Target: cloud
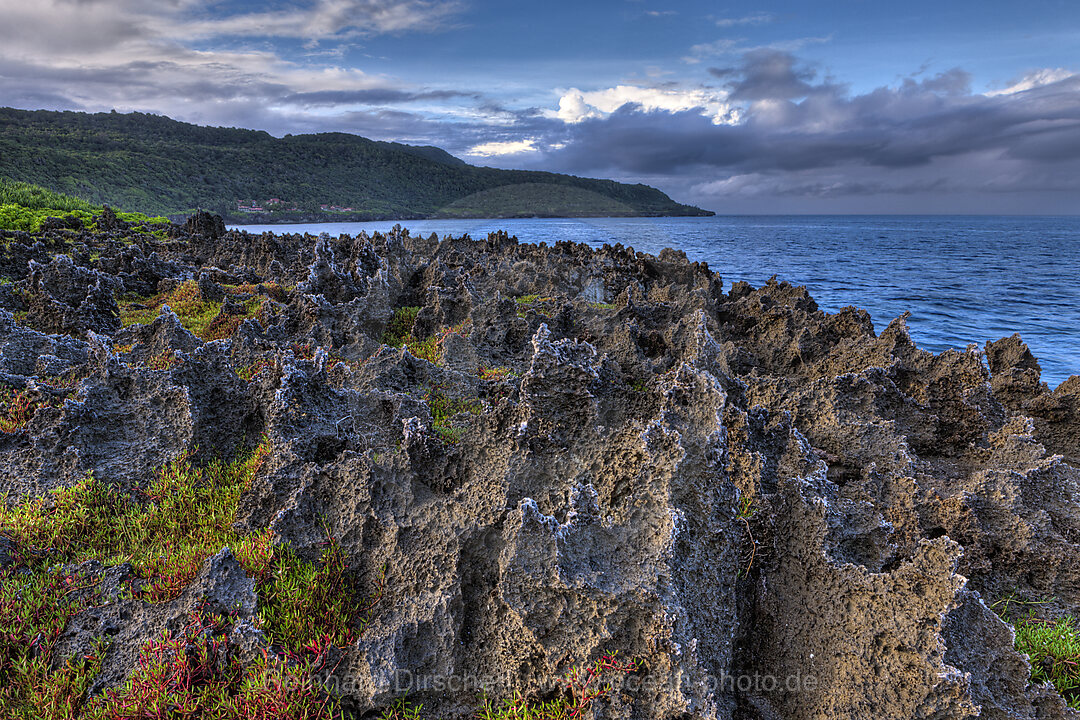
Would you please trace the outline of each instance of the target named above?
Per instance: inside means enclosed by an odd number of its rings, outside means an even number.
[[[1063,68],[1035,69],[992,91],[973,90],[973,77],[961,67],[927,75],[927,67],[890,84],[857,94],[800,57],[800,48],[830,39],[804,36],[758,48],[737,37],[694,45],[679,76],[663,66],[589,86],[576,74],[546,107],[527,107],[548,91],[509,83],[479,92],[463,83],[416,84],[344,64],[356,54],[356,40],[374,35],[438,32],[454,25],[463,6],[455,0],[294,0],[266,3],[257,11],[237,11],[237,4],[207,0],[0,0],[0,103],[30,108],[151,111],[190,122],[264,129],[274,134],[337,131],[402,142],[437,145],[457,155],[488,159],[493,164],[603,176],[657,185],[683,200],[726,211],[845,211],[926,207],[949,211],[951,199],[968,198],[970,208],[1073,211],[1080,186],[1080,75]],[[751,14],[712,21],[729,28],[749,28],[776,18]],[[413,43],[399,43],[402,54],[415,52]]]
[[[448,20],[460,12],[463,5],[454,1],[416,0],[318,0],[303,7],[269,11],[240,13],[182,24],[177,30],[184,36],[201,38],[243,36],[282,38],[323,39],[345,36],[357,36],[415,31],[430,32],[446,29]]]
[[[430,100],[449,100],[463,97],[475,99],[479,98],[479,94],[448,90],[409,91],[390,87],[377,87],[357,90],[327,90],[308,92],[296,92],[281,96],[279,102],[284,105],[293,105],[306,108],[317,107],[335,107],[357,105],[379,105],[409,103]]]
[[[460,6],[455,2],[408,0],[320,0],[289,4],[289,9],[214,16],[230,5],[211,0],[0,0],[0,103],[30,108],[151,111],[188,121],[215,124],[232,123],[280,132],[306,126],[348,129],[363,134],[390,133],[383,114],[349,115],[360,106],[391,106],[412,103],[459,105],[479,100],[480,94],[464,90],[417,87],[339,64],[338,57],[285,59],[273,41],[281,37],[308,40],[411,31],[438,31]],[[250,36],[266,34],[261,43],[245,44],[231,40],[210,40],[213,35],[240,33]],[[364,117],[372,122],[370,130],[358,124]],[[402,129],[418,127],[412,116]]]
[[[806,96],[814,92],[815,88],[810,83],[815,74],[811,69],[797,69],[795,56],[788,53],[769,48],[753,50],[746,53],[741,68],[735,69],[724,69],[710,68],[709,72],[719,78],[735,78],[727,84],[731,100],[792,99]]]
[[[719,27],[726,28],[743,25],[758,25],[767,24],[775,21],[776,17],[773,13],[757,13],[755,14],[734,18],[719,18],[715,20],[715,24]]]
[[[1080,189],[1080,74],[1043,70],[1013,84],[1011,93],[972,93],[970,74],[958,68],[857,94],[829,78],[823,79],[791,53],[760,49],[745,53],[735,66],[711,69],[711,75],[724,81],[725,102],[731,105],[736,122],[714,124],[701,99],[693,107],[648,108],[641,104],[625,104],[613,110],[591,101],[589,93],[578,93],[590,112],[564,127],[564,149],[544,153],[545,167],[582,174],[599,174],[658,183],[714,208],[739,198],[780,207],[790,198],[836,203],[847,197],[852,209],[869,197],[918,197],[946,207],[944,198],[981,196],[986,209],[995,209],[988,196],[1038,197],[1034,206],[1075,213],[1075,192]],[[685,104],[694,105],[694,94],[682,93]]]
[[[1034,70],[1013,82],[1005,88],[986,92],[985,95],[992,97],[1013,94],[1029,90],[1068,79],[1074,73],[1063,68]]]
[[[786,52],[790,53],[798,51],[810,45],[825,44],[832,41],[832,35],[827,36],[811,36],[771,42],[767,45],[748,45],[745,38],[723,38],[707,43],[696,44],[690,47],[689,55],[683,57],[683,61],[692,65],[700,63],[707,59],[721,57],[738,57],[756,51]]]
[[[533,153],[538,151],[536,140],[531,138],[517,141],[495,141],[478,144],[469,149],[466,154],[479,157],[491,157],[513,155],[519,155],[523,153]]]
[[[645,87],[626,85],[620,85],[615,87],[586,92],[573,87],[561,96],[556,117],[566,123],[575,124],[591,119],[607,117],[621,108],[629,106],[637,107],[643,112],[661,111],[671,113],[697,109],[715,123],[733,122],[738,119],[732,106],[727,100],[727,94],[707,89],[686,89],[679,87]]]
[[[701,63],[703,59],[711,57],[720,56],[737,52],[743,45],[743,39],[724,38],[708,43],[696,44],[691,46],[689,55],[683,58],[686,63],[693,64]]]

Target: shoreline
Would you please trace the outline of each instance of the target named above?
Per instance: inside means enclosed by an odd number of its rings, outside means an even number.
[[[738,280],[761,286],[773,275],[808,288],[820,307],[834,313],[851,304],[869,311],[878,330],[908,310],[910,331],[920,346],[938,352],[1020,333],[1042,364],[1043,377],[1054,386],[1080,371],[1080,304],[1070,304],[1067,298],[1076,297],[1080,286],[1067,268],[1080,262],[1080,222],[1070,218],[1025,218],[974,216],[718,216],[710,218],[614,218],[526,220],[460,220],[248,227],[253,231],[330,233],[387,232],[397,223],[418,234],[483,236],[502,229],[526,242],[582,241],[595,248],[616,242],[657,256],[666,246],[683,249],[692,260],[706,262],[723,276],[725,287]],[[985,248],[972,256],[972,246]]]
[[[202,214],[161,240],[124,226],[101,232],[6,233],[8,284],[0,285],[0,374],[12,387],[3,412],[0,493],[16,501],[0,507],[0,580],[19,591],[8,604],[32,618],[39,604],[63,609],[62,622],[9,643],[21,659],[39,632],[50,660],[94,657],[70,670],[91,705],[124,701],[125,678],[141,689],[140,651],[199,653],[198,681],[175,691],[256,701],[242,689],[274,681],[299,702],[320,688],[357,717],[414,701],[436,718],[473,714],[478,686],[529,715],[572,667],[588,666],[614,686],[607,710],[612,718],[669,717],[736,700],[783,717],[858,716],[870,698],[881,717],[901,717],[948,694],[962,707],[1040,708],[1063,719],[1063,698],[1033,682],[1018,639],[1047,623],[1066,623],[1080,603],[1080,518],[1074,496],[1080,474],[1080,376],[1049,393],[1027,346],[1010,336],[979,349],[930,354],[914,344],[903,316],[876,333],[865,309],[823,313],[805,288],[778,281],[731,284],[678,249],[649,254],[621,245],[523,244],[500,232],[476,240],[426,238],[401,232],[337,238],[227,232],[221,219]],[[15,675],[10,682],[61,687],[61,675]]]
[[[320,224],[364,222],[398,222],[452,220],[498,220],[545,219],[655,218],[710,217],[716,216],[715,212],[703,210],[696,213],[658,214],[593,215],[589,214],[576,215],[535,214],[523,213],[503,215],[482,215],[472,216],[450,215],[426,215],[422,214],[408,215],[322,215],[315,214],[282,218],[267,214],[241,214],[225,213],[219,214],[228,225],[265,225]],[[191,213],[165,215],[173,222],[183,222]],[[238,222],[241,220],[258,220],[259,222]]]

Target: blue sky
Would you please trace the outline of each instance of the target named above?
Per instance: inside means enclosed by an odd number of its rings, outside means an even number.
[[[264,129],[273,133],[347,131],[378,139],[437,145],[473,163],[560,171],[650,183],[679,199],[721,212],[1079,212],[1080,191],[1080,3],[1066,0],[910,2],[656,2],[641,0],[511,3],[482,0],[273,0],[259,3],[195,0],[0,0],[0,104],[29,108],[156,112],[190,122]]]

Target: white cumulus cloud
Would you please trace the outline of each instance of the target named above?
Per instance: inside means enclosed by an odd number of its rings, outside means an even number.
[[[478,144],[468,150],[467,154],[478,157],[492,157],[538,152],[535,138],[529,138],[515,141],[495,141]]]
[[[1006,88],[985,92],[986,96],[990,97],[1014,94],[1064,80],[1072,77],[1074,73],[1063,68],[1043,68],[1027,74]]]
[[[592,91],[583,91],[572,87],[560,97],[559,108],[553,115],[567,124],[576,124],[589,119],[606,117],[625,105],[634,105],[646,112],[660,111],[674,113],[700,109],[701,114],[712,119],[715,124],[731,124],[739,121],[739,109],[727,101],[726,93],[708,89],[657,88],[626,85]]]

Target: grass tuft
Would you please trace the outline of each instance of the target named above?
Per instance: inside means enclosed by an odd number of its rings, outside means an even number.
[[[617,652],[603,656],[589,665],[574,668],[560,680],[562,693],[553,700],[541,701],[527,699],[518,694],[497,704],[487,698],[482,698],[480,707],[475,716],[478,720],[578,720],[595,700],[608,696],[612,690],[612,678],[620,677],[637,670],[640,664],[635,660],[622,661],[617,658]]]
[[[413,705],[405,698],[398,698],[380,713],[377,720],[420,720],[420,712],[423,705]]]
[[[242,367],[236,371],[238,376],[246,382],[252,382],[262,371],[274,367],[267,359],[259,359],[249,365]]]
[[[483,406],[479,400],[475,399],[456,398],[445,394],[441,388],[433,387],[426,390],[425,399],[432,417],[433,429],[437,436],[444,442],[448,444],[457,444],[463,436],[464,429],[455,423],[457,416],[463,413],[478,415],[482,412]]]
[[[425,360],[433,364],[440,364],[444,356],[444,341],[452,334],[467,336],[470,330],[468,323],[463,323],[426,338],[417,338],[413,333],[417,317],[421,308],[416,306],[407,306],[398,309],[393,314],[382,337],[382,343],[397,348],[404,347],[416,358]]]
[[[1032,670],[1032,680],[1036,682],[1050,682],[1063,697],[1071,708],[1080,710],[1080,632],[1073,617],[1065,617],[1054,621],[1038,619],[1033,612],[1027,617],[1015,623],[1016,638],[1015,643],[1017,650],[1028,655]]]
[[[206,342],[231,337],[242,322],[257,316],[262,306],[261,300],[256,296],[242,301],[242,311],[237,313],[223,313],[224,302],[205,300],[195,280],[188,280],[170,292],[156,295],[149,298],[127,297],[118,299],[122,326],[151,323],[159,315],[161,307],[167,304],[178,317],[185,329]]]
[[[1054,598],[1038,600],[1025,599],[1014,592],[989,605],[1002,619],[1013,626],[1015,633],[1015,646],[1018,651],[1027,655],[1031,666],[1031,679],[1036,682],[1049,682],[1056,688],[1071,708],[1080,710],[1080,632],[1073,617],[1067,616],[1054,620],[1042,619],[1036,614],[1036,607],[1052,603]],[[1014,606],[1018,609],[1027,608],[1025,616],[1011,610]]]
[[[415,340],[407,341],[405,345],[409,352],[416,358],[425,360],[432,364],[438,364],[442,358],[442,349],[439,337],[433,335],[423,340]]]
[[[15,392],[8,390],[0,401],[0,433],[8,434],[15,433],[25,428],[32,418],[34,411],[34,404],[25,391]]]
[[[553,315],[553,310],[547,306],[552,302],[553,298],[542,296],[538,294],[530,294],[514,299],[518,306],[516,314],[519,318],[526,318],[529,310],[534,310],[542,316],[550,319]]]
[[[405,306],[395,310],[387,326],[382,339],[382,343],[397,348],[402,347],[412,336],[412,332],[421,307],[417,306]]]
[[[54,673],[49,668],[51,655],[57,641],[68,621],[96,599],[86,578],[65,573],[58,568],[50,568],[37,573],[22,573],[10,567],[0,570],[0,679],[0,717],[71,717],[77,703],[85,694],[89,681],[88,674],[96,671],[97,656],[73,660]],[[39,713],[31,714],[28,708],[33,708]]]
[[[321,557],[314,563],[303,562],[287,547],[274,548],[271,555],[263,555],[264,565],[250,567],[257,578],[260,601],[259,616],[273,646],[293,657],[318,656],[329,646],[345,647],[359,636],[370,619],[371,612],[383,598],[386,571],[384,567],[374,593],[366,598],[358,577],[349,568],[346,557],[339,543],[328,530]]]
[[[439,338],[434,335],[424,339],[414,337],[413,332],[418,314],[421,308],[417,306],[407,306],[398,309],[394,312],[387,326],[382,339],[382,343],[396,348],[404,347],[415,357],[437,364],[441,358],[441,349]]]
[[[320,689],[312,677],[310,664],[289,665],[278,658],[265,654],[249,667],[242,667],[229,650],[228,632],[231,623],[223,618],[204,617],[195,612],[184,628],[174,636],[168,633],[143,647],[136,669],[123,687],[90,700],[82,717],[91,720],[210,718],[226,720],[329,720],[343,717],[337,703]]]

